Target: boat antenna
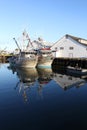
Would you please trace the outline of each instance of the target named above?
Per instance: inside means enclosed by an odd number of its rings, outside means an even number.
[[[17,46],[21,53],[21,50],[15,38],[12,39],[15,41],[15,42]]]

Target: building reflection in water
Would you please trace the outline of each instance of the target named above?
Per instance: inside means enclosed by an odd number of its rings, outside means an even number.
[[[53,78],[60,87],[65,90],[69,89],[73,87],[79,88],[80,87],[84,85],[87,81],[86,78],[87,80],[87,75],[77,75],[79,76],[75,75],[75,72],[74,75],[71,73],[67,73],[67,70],[66,69],[62,69],[62,68],[58,70],[57,68],[53,68],[54,77]]]

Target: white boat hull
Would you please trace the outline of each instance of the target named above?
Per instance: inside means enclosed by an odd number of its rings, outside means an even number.
[[[39,59],[38,62],[37,67],[51,67],[53,60],[52,59],[42,58],[43,59]]]
[[[27,68],[35,68],[37,64],[37,59],[28,59],[30,60],[23,59],[25,60],[20,60],[16,61],[15,65],[16,67]]]

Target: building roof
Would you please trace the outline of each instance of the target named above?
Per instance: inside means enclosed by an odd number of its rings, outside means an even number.
[[[82,38],[73,36],[68,34],[64,35],[67,37],[70,37],[74,40],[82,44],[87,46],[87,40]]]
[[[51,46],[51,50],[52,48],[52,47],[56,45],[63,37],[68,38],[69,37],[80,44],[85,45],[83,46],[87,47],[87,40],[82,38],[73,36],[68,34],[65,35],[60,39]]]

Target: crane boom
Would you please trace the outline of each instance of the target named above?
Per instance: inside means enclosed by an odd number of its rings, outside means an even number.
[[[15,38],[12,39],[15,41],[15,42],[17,46],[21,53],[21,50]]]

